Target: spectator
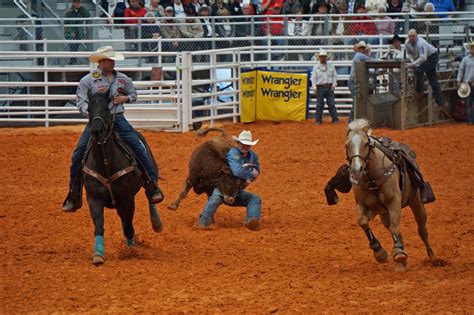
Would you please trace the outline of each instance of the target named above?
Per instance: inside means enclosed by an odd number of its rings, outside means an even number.
[[[298,0],[286,0],[283,4],[282,10],[282,14],[287,15],[294,14],[294,8],[297,7],[301,6]]]
[[[184,24],[179,26],[180,34],[181,32],[181,37],[186,38],[194,38],[192,39],[202,38],[204,34],[203,26],[197,18],[193,7],[189,5],[186,9],[186,19],[184,20]],[[199,46],[197,41],[188,41],[184,42],[182,47],[184,51],[190,51],[199,50]]]
[[[419,37],[415,29],[411,29],[408,34],[408,38],[405,43],[405,47],[407,54],[411,61],[410,67],[415,69],[416,81],[416,88],[415,88],[418,97],[424,94],[424,75],[425,73],[432,88],[435,101],[442,110],[445,105],[445,101],[437,78],[436,69],[438,63],[439,57],[438,53],[434,47],[428,43],[423,38]]]
[[[80,0],[73,0],[71,6],[67,12],[66,10],[65,16],[66,20],[64,21],[65,27],[65,40],[84,40],[88,38],[87,33],[87,28],[82,26],[66,26],[72,24],[80,24],[85,25],[88,21],[83,19],[91,17],[89,11],[82,6]],[[70,51],[73,52],[78,51],[81,43],[70,43],[69,46]],[[69,64],[77,64],[77,58],[70,58]]]
[[[293,7],[293,12],[292,12],[295,16],[288,21],[288,36],[310,36],[311,26],[308,21],[304,20],[304,14],[303,16],[304,11],[302,6],[298,5]],[[292,46],[307,45],[307,39],[289,39],[289,45]],[[302,53],[296,54],[290,54],[290,60],[294,60],[297,59],[301,61],[306,59]]]
[[[346,1],[348,8],[348,14],[358,13],[357,12],[357,8],[360,6],[365,4],[365,0],[346,0]]]
[[[332,19],[331,36],[332,34],[332,45],[349,45],[349,39],[345,38],[339,38],[342,36],[347,35],[349,23],[344,23],[345,20],[351,19],[347,16],[341,17],[337,16],[333,16]],[[336,52],[335,56],[335,60],[345,61],[350,59],[347,52]],[[339,12],[339,14],[347,14],[348,7],[346,3],[343,2],[338,5],[337,9]],[[345,75],[349,74],[349,67],[345,66],[341,66],[337,68],[338,74]]]
[[[270,35],[272,37],[278,37],[284,35],[284,18],[279,16],[275,17],[270,16],[280,15],[281,11],[281,7],[277,5],[272,7],[274,9],[267,9],[265,15],[267,16],[262,22],[262,33],[266,36]],[[271,38],[271,46],[280,46],[284,44],[284,40],[277,38]],[[276,59],[281,60],[283,56],[282,53],[271,54],[274,61]]]
[[[393,35],[394,33],[395,28],[395,24],[393,20],[389,17],[385,15],[380,15],[376,17],[375,22],[376,27],[379,35]],[[380,5],[378,9],[378,13],[381,14],[385,14],[387,10],[387,9],[384,5]],[[389,38],[383,38],[383,44],[387,44],[389,40]]]
[[[328,13],[332,7],[328,3],[324,2],[320,2],[312,7],[312,14],[317,14],[313,18],[311,33],[312,36],[321,36],[328,35],[330,31],[326,28],[330,26],[325,22],[325,17]],[[312,41],[314,45],[320,45],[324,42],[320,39],[316,39]]]
[[[233,16],[239,16],[243,15],[243,12],[241,4],[241,0],[231,0],[232,2],[230,5],[229,10],[230,8],[230,14]]]
[[[457,84],[458,88],[461,87],[461,83],[467,83],[470,87],[470,93],[466,101],[466,111],[467,121],[468,125],[474,125],[474,41],[469,43],[469,52],[471,53],[463,58],[459,67],[459,71],[457,77]]]
[[[114,19],[114,23],[116,24],[120,24],[121,26],[119,27],[123,27],[124,23],[125,25],[125,20],[123,19],[118,19],[119,18],[123,18],[125,13],[126,7],[125,3],[123,2],[118,2],[115,7],[113,12],[112,16],[117,19]]]
[[[194,10],[195,15],[197,15],[199,11],[200,6],[201,8],[201,2],[200,4],[199,0],[191,0],[189,4],[185,6],[185,12],[186,14],[186,10],[188,7],[192,7]]]
[[[174,2],[174,0],[159,0],[159,7],[160,5],[163,9],[163,15],[161,16],[164,16],[164,8],[168,7],[169,6],[173,6]]]
[[[247,3],[242,5],[243,18],[236,19],[235,34],[236,37],[248,37],[253,36],[252,30],[252,26],[255,25],[251,17],[251,12],[253,8],[251,4]],[[248,40],[240,40],[236,42],[237,46],[241,47],[250,46],[251,42]],[[245,54],[241,57],[246,61],[250,60],[248,54]]]
[[[227,38],[235,37],[235,26],[230,23],[229,18],[229,13],[226,9],[222,9],[218,11],[219,19],[216,23],[216,35],[220,38],[217,42],[217,48],[223,49],[233,47],[233,40]],[[232,55],[225,54],[227,55],[219,55],[219,61],[232,61]],[[226,40],[222,40],[222,38],[226,38]]]
[[[213,24],[212,24],[210,16],[212,11],[210,7],[206,5],[202,5],[199,11],[200,20],[203,27],[203,37],[206,38],[210,38],[214,37],[214,31]],[[207,50],[207,49],[211,49],[211,42],[206,41],[202,43],[202,49]]]
[[[145,14],[145,18],[147,18],[143,21],[142,28],[142,36],[144,39],[148,39],[160,37],[159,27],[156,21],[155,14],[157,12],[150,11]],[[144,42],[143,47],[144,51],[153,52],[157,50],[157,42]],[[158,62],[156,57],[147,56],[147,62],[154,63]]]
[[[401,13],[403,8],[403,0],[388,0],[388,4],[387,13]],[[395,28],[394,33],[396,34],[400,34],[404,33],[404,22],[402,21],[398,21],[396,22],[395,23]],[[405,18],[401,15],[391,15],[390,18],[395,19],[402,19]]]
[[[323,121],[323,111],[325,104],[325,99],[326,99],[329,111],[332,119],[332,123],[335,124],[339,122],[337,112],[335,105],[335,98],[334,91],[337,84],[337,74],[334,65],[327,62],[327,51],[321,50],[318,55],[319,61],[313,68],[311,76],[312,85],[312,89],[316,95],[317,100],[316,109],[316,125],[321,125]]]
[[[224,4],[224,0],[215,0],[215,1],[211,6],[212,13],[210,13],[214,16],[219,16],[220,9],[221,10],[225,9],[229,12],[230,12],[230,8],[225,2]]]
[[[364,5],[360,5],[355,12],[360,15],[352,17],[352,21],[362,21],[360,22],[355,22],[350,24],[348,31],[349,35],[352,35],[358,38],[352,40],[353,43],[362,40],[367,41],[371,44],[378,44],[378,38],[364,38],[364,35],[377,35],[377,29],[375,25],[371,20],[373,20],[369,16],[365,15],[366,9]]]
[[[176,24],[175,19],[173,16],[173,8],[169,5],[165,10],[165,18],[160,26],[160,32],[163,38],[170,39],[182,38],[181,32],[179,28]],[[163,51],[169,52],[172,51],[176,52],[181,50],[181,44],[177,41],[167,41],[163,43]],[[168,57],[163,57],[164,61],[169,62],[174,62],[175,57],[172,56]]]
[[[416,29],[421,34],[426,34],[429,41],[433,46],[438,47],[439,43],[439,40],[435,39],[439,32],[439,25],[436,20],[437,16],[433,14],[429,14],[422,17],[429,20],[422,22],[418,23]],[[435,9],[433,3],[426,3],[424,7],[424,12],[429,13],[433,13]]]
[[[328,5],[329,3],[330,7],[329,13],[332,14],[340,14],[339,5],[337,2],[339,0],[329,0]]]
[[[160,4],[160,0],[151,0],[149,5],[147,11],[153,13],[154,17],[163,17],[164,15],[164,9],[162,5]]]
[[[134,18],[132,19],[126,19],[125,21],[127,25],[125,29],[125,38],[129,40],[138,38],[138,24],[141,24],[141,20],[138,18],[144,17],[147,12],[146,9],[139,4],[139,0],[129,0],[129,7],[125,9],[124,17],[129,18]],[[134,42],[127,42],[126,45],[128,50],[138,50],[138,45]]]
[[[355,54],[352,60],[348,85],[353,100],[352,107],[350,112],[349,123],[353,121],[354,119],[355,106],[357,93],[357,88],[355,78],[355,67],[357,62],[371,60],[372,58],[368,56],[370,52],[367,45],[364,41],[360,41],[353,46],[353,51],[354,49]]]
[[[275,13],[275,11],[278,11],[278,15],[279,13],[280,15],[281,11],[282,6],[283,8],[284,0],[263,0],[262,5],[260,9],[260,13],[263,15],[274,15]],[[275,7],[279,8],[278,9],[278,10],[275,10]]]
[[[174,13],[175,17],[180,18],[185,18],[185,12],[183,4],[181,0],[174,0]]]
[[[444,13],[450,12],[454,12],[455,10],[454,3],[453,5],[453,0],[430,0],[428,1],[434,5],[435,12],[441,12],[445,14],[437,14],[438,18],[441,18],[452,17],[452,14],[446,14]]]
[[[387,4],[387,0],[366,0],[365,3],[366,13],[370,14],[374,14],[379,13],[379,7],[384,6],[385,8]]]
[[[388,4],[387,9],[387,13],[401,13],[403,8],[403,0],[388,0],[387,3]]]

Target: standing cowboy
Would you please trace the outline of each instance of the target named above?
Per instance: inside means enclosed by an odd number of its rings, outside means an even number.
[[[474,61],[474,40],[468,44],[470,54],[463,58],[459,67],[459,71],[457,77],[457,85],[460,90],[464,90],[467,92],[470,90],[470,93],[466,93],[465,97],[467,97],[466,103],[466,107],[467,123],[470,125],[474,124]],[[459,95],[463,93],[458,92]]]
[[[333,124],[339,123],[337,112],[335,105],[335,98],[334,91],[337,84],[337,74],[334,65],[327,62],[327,51],[321,50],[318,55],[319,61],[313,68],[312,73],[312,88],[316,95],[317,100],[316,109],[316,124],[319,125],[323,122],[323,111],[326,99]]]
[[[436,74],[436,68],[439,59],[439,55],[435,48],[424,39],[417,36],[417,32],[415,29],[411,29],[408,34],[408,38],[405,43],[405,48],[408,55],[412,62],[408,66],[415,69],[416,81],[416,87],[415,89],[420,97],[424,91],[424,74],[426,73],[429,83],[432,88],[435,101],[438,106],[442,108],[445,106],[445,102]]]
[[[144,173],[147,184],[146,188],[150,199],[153,203],[157,203],[163,200],[163,196],[156,183],[158,178],[157,170],[152,167],[148,154],[145,148],[140,141],[136,132],[128,122],[124,116],[124,103],[134,103],[137,99],[137,94],[131,79],[124,74],[115,70],[115,60],[125,60],[123,55],[114,51],[113,47],[107,46],[98,49],[96,53],[92,54],[88,59],[92,62],[98,63],[98,68],[83,77],[80,81],[77,91],[76,105],[82,115],[88,117],[88,94],[96,95],[97,94],[108,93],[111,97],[109,105],[111,114],[115,115],[114,122],[114,128],[119,134],[122,140],[132,149],[136,156],[140,167]],[[73,212],[80,208],[82,204],[82,176],[81,172],[82,168],[81,162],[83,159],[90,136],[89,126],[87,124],[73,153],[70,171],[70,176],[69,193],[63,205],[63,211],[68,212]]]
[[[232,136],[237,143],[236,147],[230,149],[227,155],[227,162],[234,176],[244,179],[249,184],[257,179],[260,174],[260,164],[259,159],[255,152],[251,150],[251,146],[256,145],[259,140],[252,141],[252,135],[250,131],[243,130],[238,137]],[[259,196],[250,193],[242,189],[237,195],[232,206],[243,206],[247,207],[247,211],[245,225],[249,230],[258,230],[260,223],[261,200]],[[199,220],[196,227],[199,229],[206,229],[212,223],[214,215],[219,207],[223,202],[223,196],[218,188],[214,188],[212,195],[209,197],[204,209],[200,216]]]

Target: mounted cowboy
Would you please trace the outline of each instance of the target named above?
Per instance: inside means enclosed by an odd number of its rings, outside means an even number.
[[[113,47],[109,46],[105,46],[100,48],[88,58],[93,63],[98,63],[98,68],[85,76],[81,79],[77,90],[76,105],[83,116],[88,117],[89,94],[94,95],[108,93],[110,101],[109,106],[111,114],[115,116],[113,129],[119,134],[121,139],[129,146],[136,156],[140,169],[144,172],[145,186],[149,200],[153,203],[160,203],[163,199],[163,195],[157,184],[158,177],[157,169],[153,168],[145,147],[141,142],[137,133],[124,116],[124,103],[134,103],[137,99],[137,94],[131,78],[122,73],[115,70],[115,61],[120,60],[125,60],[123,54],[114,51]],[[69,193],[63,204],[63,211],[68,212],[74,212],[82,206],[82,162],[90,137],[90,132],[88,124],[85,128],[73,153],[70,171]]]

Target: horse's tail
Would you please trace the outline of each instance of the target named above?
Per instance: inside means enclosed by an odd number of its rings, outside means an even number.
[[[219,128],[211,127],[212,128],[201,129],[196,132],[196,134],[198,137],[202,137],[206,135],[210,132],[213,131],[217,131],[221,132],[221,136],[225,138],[227,138],[227,136],[226,132],[223,128]]]

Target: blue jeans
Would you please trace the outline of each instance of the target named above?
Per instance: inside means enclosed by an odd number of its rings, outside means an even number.
[[[237,195],[235,201],[232,206],[234,207],[243,206],[247,208],[246,217],[246,223],[253,218],[260,219],[261,205],[261,201],[260,197],[254,194],[241,190]],[[206,226],[210,225],[212,223],[214,214],[215,214],[218,208],[223,202],[223,196],[218,188],[214,188],[213,192],[211,196],[210,195],[203,211],[200,215],[199,222]]]
[[[424,63],[415,68],[416,82],[416,90],[419,94],[424,91],[424,73],[426,73],[427,78],[431,87],[433,91],[433,95],[438,106],[444,106],[445,101],[444,100],[439,83],[437,78],[436,69],[438,63],[439,57],[437,51],[430,56],[428,58]]]
[[[330,88],[332,87],[317,86],[316,99],[317,97],[316,112],[316,122],[322,122],[323,111],[325,104],[325,98],[326,98],[329,111],[331,118],[333,122],[337,122],[338,118],[337,111],[335,105],[335,100],[334,91]]]
[[[153,167],[151,165],[146,149],[139,139],[137,134],[133,128],[126,119],[123,114],[117,114],[115,117],[114,130],[118,132],[122,140],[132,149],[136,156],[138,161],[151,178],[152,180],[156,182],[158,178],[157,170]],[[73,153],[70,171],[70,183],[69,187],[71,192],[78,171],[81,166],[81,162],[83,158],[90,136],[89,126],[87,124]]]
[[[474,123],[474,86],[471,85],[471,91],[470,95],[466,100],[466,110],[467,122],[470,123]]]

